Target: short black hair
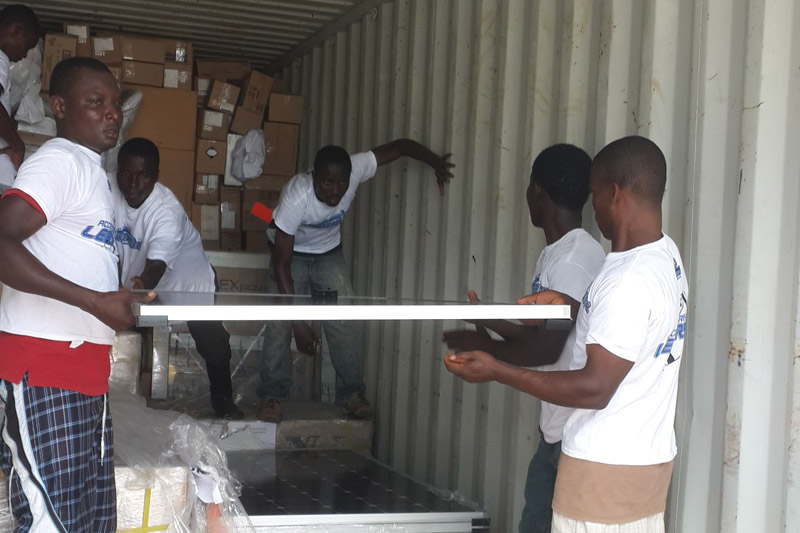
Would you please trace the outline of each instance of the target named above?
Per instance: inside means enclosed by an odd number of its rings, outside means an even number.
[[[67,93],[77,81],[78,74],[81,69],[85,69],[100,72],[111,73],[107,66],[99,60],[88,57],[71,57],[59,61],[54,68],[51,76],[49,94],[64,97]]]
[[[153,142],[145,138],[138,137],[127,140],[120,148],[117,159],[119,161],[125,156],[137,156],[142,157],[146,160],[154,163],[155,167],[158,168],[160,161],[160,157],[158,148]]]
[[[334,145],[329,145],[320,149],[317,153],[314,160],[314,170],[320,170],[326,165],[335,165],[341,167],[348,176],[351,173],[352,169],[351,159],[347,151],[342,147]]]
[[[7,26],[13,24],[20,24],[26,32],[31,35],[39,36],[40,32],[40,26],[38,18],[32,9],[22,4],[15,4],[4,7],[0,12],[0,27]]]
[[[573,145],[561,143],[545,148],[536,158],[532,166],[531,177],[531,183],[536,183],[543,188],[556,206],[570,210],[580,212],[587,201],[590,193],[589,186],[591,167],[591,158],[585,151]]]
[[[640,198],[660,205],[665,190],[667,166],[665,156],[658,146],[652,140],[639,136],[628,136],[612,142],[603,148],[594,158],[594,164],[603,167],[606,171],[604,175],[606,179]]]

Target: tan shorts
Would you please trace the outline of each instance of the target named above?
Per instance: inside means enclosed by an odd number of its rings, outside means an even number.
[[[665,529],[663,512],[631,522],[623,524],[605,524],[575,520],[553,512],[551,533],[664,533]]]

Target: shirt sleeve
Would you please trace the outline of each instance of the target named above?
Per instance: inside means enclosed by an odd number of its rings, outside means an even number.
[[[548,288],[568,295],[575,300],[580,302],[594,278],[583,266],[572,262],[563,262],[549,274],[549,279]]]
[[[377,171],[378,166],[376,157],[372,151],[369,151],[356,154],[351,156],[351,180],[355,180],[357,184],[363,183],[373,177]]]
[[[308,195],[313,193],[313,184],[309,190],[303,186],[299,176],[294,176],[284,187],[281,192],[278,205],[273,212],[273,220],[279,229],[288,234],[294,236],[301,225],[303,221],[308,203]]]
[[[12,187],[19,190],[27,195],[35,201],[48,221],[55,220],[62,215],[66,207],[66,199],[70,198],[74,200],[76,194],[83,189],[77,185],[77,170],[73,160],[56,151],[51,150],[44,153],[40,153],[28,160],[22,165]]]
[[[649,291],[639,276],[629,273],[625,277],[614,280],[602,280],[599,287],[592,286],[589,291],[590,313],[586,344],[598,344],[618,357],[634,362],[639,358],[646,340],[650,315]]]
[[[159,260],[164,262],[168,269],[172,270],[179,254],[181,242],[181,216],[184,213],[177,213],[163,205],[159,216],[148,222],[148,231],[145,236],[148,242],[144,243],[147,248],[146,257],[150,260]]]

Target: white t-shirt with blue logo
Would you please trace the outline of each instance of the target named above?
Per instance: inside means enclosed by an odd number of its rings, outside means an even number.
[[[665,235],[657,241],[623,252],[608,254],[602,270],[584,296],[576,324],[577,338],[574,345],[573,370],[585,366],[587,344],[598,344],[616,356],[633,362],[633,366],[621,383],[607,406],[601,410],[575,409],[565,425],[561,451],[574,458],[613,465],[656,465],[672,460],[677,452],[674,430],[674,424],[680,362],[683,351],[686,322],[688,286],[680,254],[674,242]]]
[[[555,242],[545,247],[542,251],[537,262],[532,285],[532,293],[548,290],[554,290],[566,294],[580,302],[591,282],[600,271],[605,259],[605,252],[600,244],[585,230],[578,228],[567,233]],[[546,442],[553,444],[561,440],[564,425],[572,412],[571,408],[559,406],[546,402],[542,402],[539,426]],[[569,335],[556,363],[535,368],[548,371],[569,369],[573,355],[572,349],[575,339],[575,327]]]
[[[46,224],[22,243],[45,267],[56,274],[78,285],[100,292],[116,291],[119,287],[117,264],[118,260],[114,247],[115,217],[110,183],[101,165],[101,156],[89,149],[63,138],[56,138],[46,142],[22,165],[13,187],[29,196],[39,206],[46,218]],[[5,286],[0,303],[0,331],[58,341],[83,341],[108,345],[113,343],[115,332],[92,315],[58,300],[19,291]]]
[[[214,273],[203,248],[200,234],[193,226],[180,202],[168,188],[157,182],[149,197],[137,208],[130,207],[119,190],[114,186],[117,215],[117,247],[122,265],[122,286],[132,288],[130,278],[141,274],[148,259],[164,261],[166,269],[155,290],[160,291],[198,292],[214,293]]]
[[[358,186],[374,176],[377,170],[377,161],[373,153],[370,151],[350,156],[352,169],[348,188],[338,205],[331,207],[317,199],[314,189],[313,180],[311,171],[295,175],[282,189],[278,205],[274,210],[273,219],[278,228],[290,235],[294,235],[294,251],[304,253],[321,254],[336,248],[341,242],[341,225],[354,197]],[[270,241],[274,243],[276,230],[272,229],[267,231]]]

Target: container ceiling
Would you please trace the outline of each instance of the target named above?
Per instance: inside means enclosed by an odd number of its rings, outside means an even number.
[[[92,32],[105,31],[133,33],[174,38],[193,42],[195,59],[247,58],[254,68],[270,73],[275,72],[309,49],[387,0],[114,0],[49,0],[23,1],[39,15],[43,30],[61,32],[63,22],[80,22],[89,24]]]

